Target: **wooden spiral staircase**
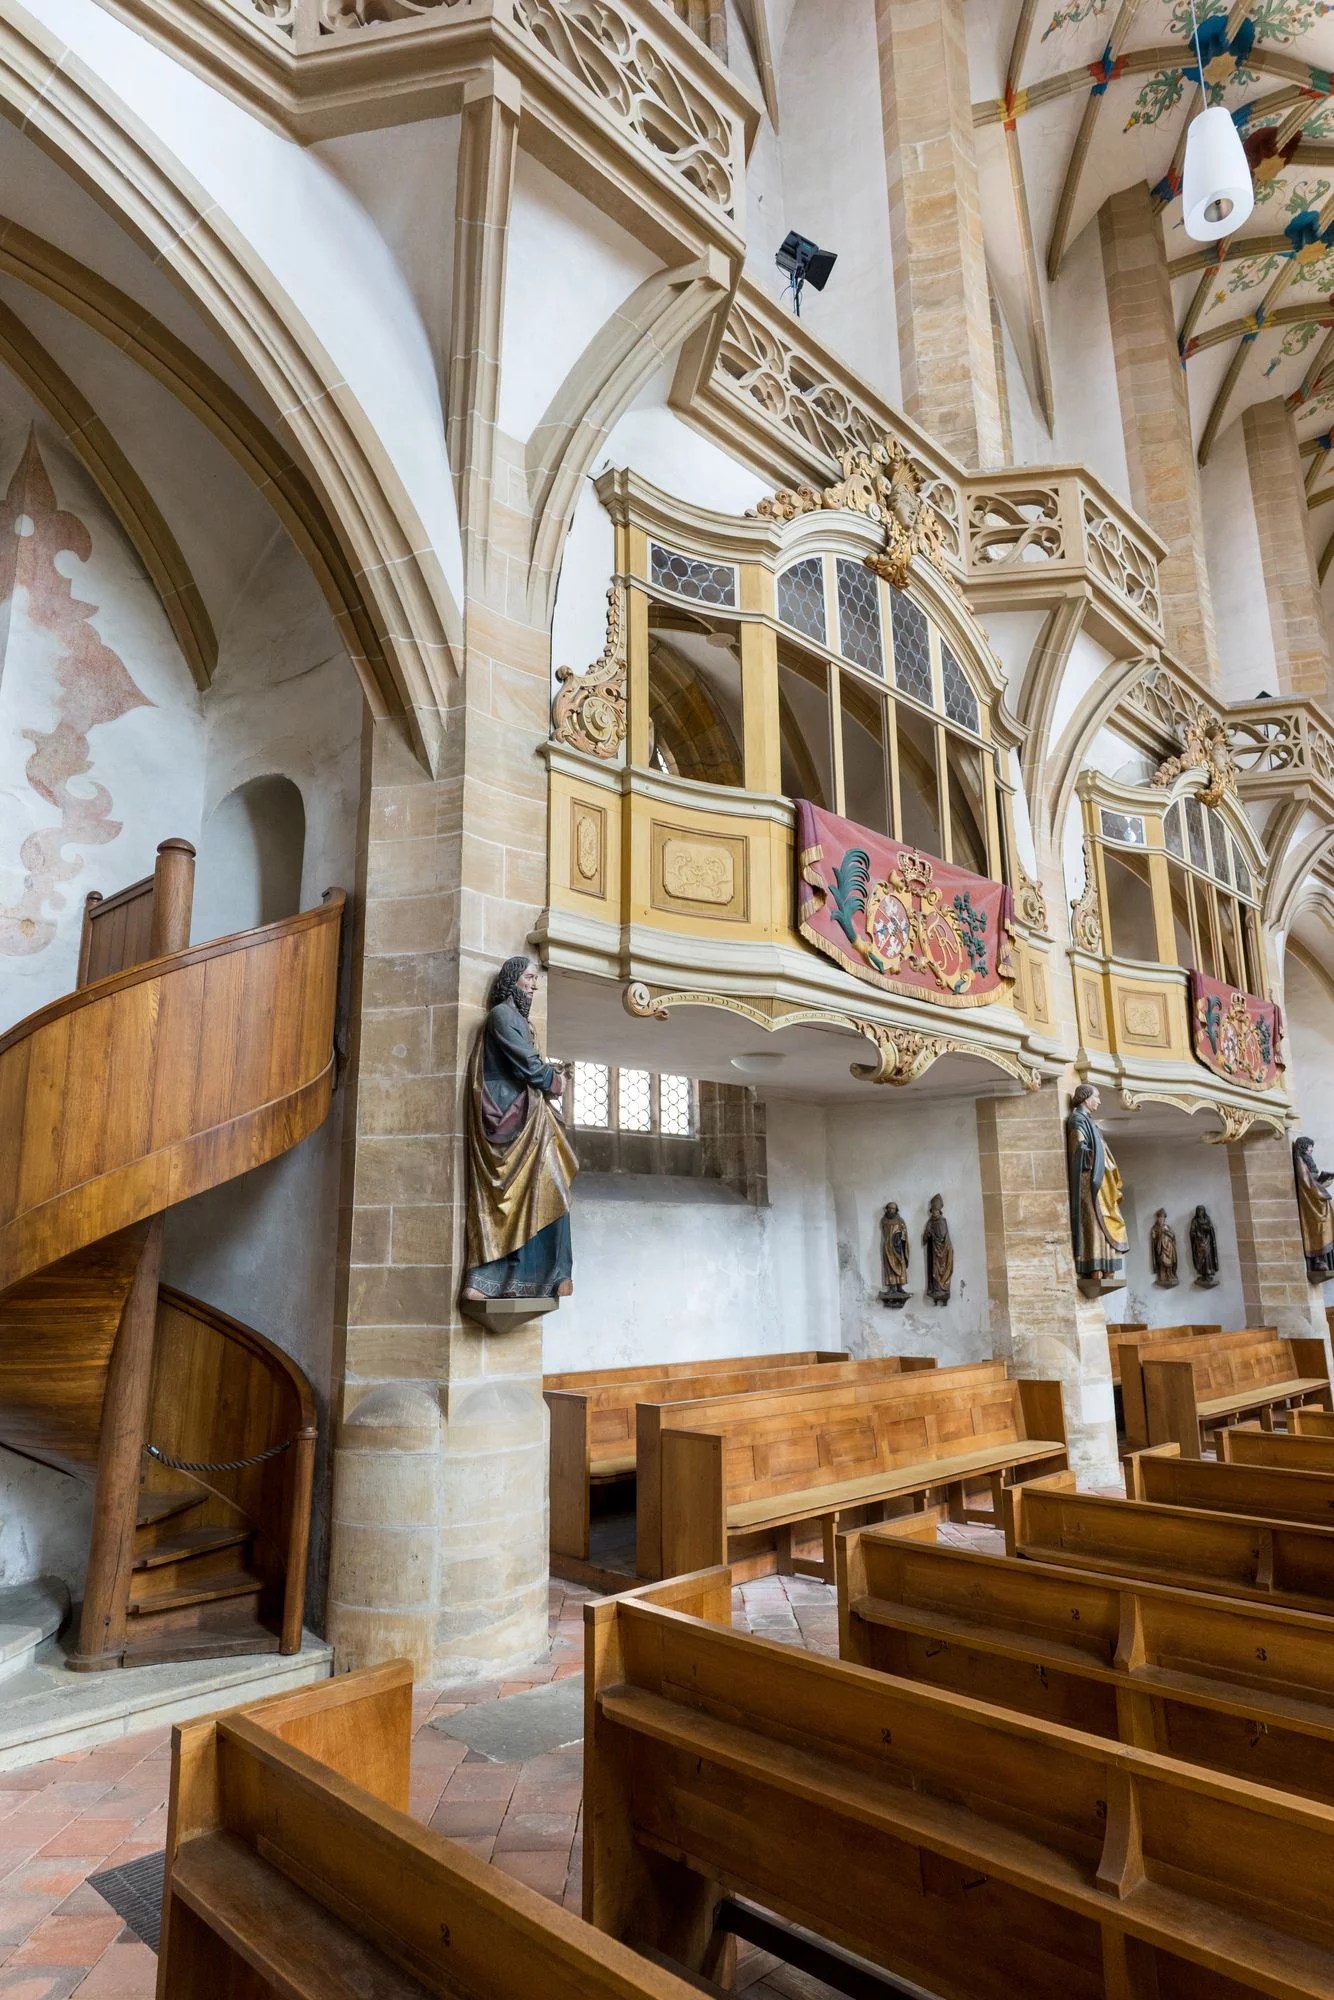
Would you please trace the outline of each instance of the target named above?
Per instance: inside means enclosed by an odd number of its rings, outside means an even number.
[[[331,890],[318,910],[190,948],[194,853],[186,841],[164,842],[152,877],[110,898],[88,898],[77,989],[0,1036],[0,1444],[92,1483],[95,1498],[86,1583],[72,1667],[83,1670],[224,1653],[300,1649],[316,1431],[312,1390],[299,1368],[265,1337],[201,1302],[158,1285],[166,1209],[263,1163],[304,1140],[327,1116],[335,1075],[334,1038],[344,894]]]

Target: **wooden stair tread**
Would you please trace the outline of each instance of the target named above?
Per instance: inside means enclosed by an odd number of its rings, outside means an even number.
[[[263,1587],[260,1579],[248,1571],[238,1571],[204,1577],[195,1582],[178,1584],[163,1590],[132,1598],[128,1608],[132,1617],[249,1595],[258,1595]]]
[[[190,1510],[199,1505],[206,1496],[198,1492],[186,1493],[145,1490],[139,1495],[136,1525],[141,1528],[152,1526],[176,1514]]]
[[[132,1626],[120,1661],[123,1667],[190,1662],[209,1659],[278,1653],[280,1649],[280,1636],[253,1620],[223,1625],[211,1623],[175,1630],[157,1631],[151,1623],[138,1631]]]
[[[134,1559],[133,1570],[141,1572],[179,1560],[249,1543],[252,1538],[252,1530],[246,1527],[205,1526],[185,1529],[137,1553]]]
[[[401,1973],[389,1960],[330,1911],[263,1862],[234,1835],[214,1834],[187,1841],[177,1854],[172,1871],[172,1893],[194,1911],[283,2000],[422,2000],[428,1990]]]

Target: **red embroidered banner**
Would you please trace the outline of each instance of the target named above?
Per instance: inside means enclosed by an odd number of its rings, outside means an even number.
[[[855,976],[884,989],[934,999],[950,1007],[979,1007],[1007,994],[1015,977],[1010,953],[1011,891],[1003,886],[797,800],[797,928],[804,939]]]
[[[1282,1033],[1282,1013],[1276,1004],[1259,999],[1192,969],[1189,973],[1190,1010],[1196,1057],[1215,1074],[1264,1089],[1276,1083],[1283,1063],[1279,1052]]]

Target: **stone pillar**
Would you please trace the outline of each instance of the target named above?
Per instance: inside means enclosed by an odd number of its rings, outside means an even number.
[[[1323,703],[1333,693],[1330,645],[1310,537],[1301,461],[1293,419],[1282,397],[1275,397],[1246,409],[1242,424],[1278,678],[1277,692],[1308,696]]]
[[[904,411],[969,467],[997,467],[1005,463],[989,290],[983,243],[964,18],[963,0],[875,0]]]
[[[1286,1337],[1326,1336],[1322,1288],[1307,1281],[1290,1143],[1285,1138],[1265,1137],[1228,1145],[1236,1232],[1247,1324],[1253,1327],[1273,1326]]]
[[[1169,547],[1160,569],[1164,623],[1169,647],[1190,670],[1209,682],[1217,681],[1218,661],[1194,445],[1191,431],[1185,376],[1179,355],[1161,223],[1146,183],[1139,183],[1110,198],[1100,213],[1101,243],[1121,416],[1125,436],[1132,504]]]
[[[1063,1096],[1057,1085],[1045,1084],[1039,1091],[1018,1096],[978,1099],[976,1110],[984,1209],[991,1318],[997,1354],[1005,1356],[1018,1376],[1062,1381],[1070,1462],[1082,1485],[1116,1484],[1119,1476],[1114,1409],[1104,1307],[1100,1300],[1083,1298],[1077,1287],[1070,1239]]]

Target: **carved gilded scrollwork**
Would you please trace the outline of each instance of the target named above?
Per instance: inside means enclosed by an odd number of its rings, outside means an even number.
[[[1206,770],[1206,781],[1197,794],[1202,803],[1215,807],[1230,792],[1236,792],[1238,772],[1227,725],[1219,718],[1210,714],[1201,704],[1180,719],[1180,754],[1163,760],[1152,780],[1155,787],[1166,788],[1186,770],[1199,766]]]
[[[581,674],[567,666],[557,669],[556,678],[561,687],[553,702],[552,731],[555,740],[605,759],[617,755],[626,733],[627,675],[621,588],[614,583],[607,591],[607,639],[601,656]]]
[[[1087,833],[1082,842],[1085,876],[1084,885],[1078,898],[1071,902],[1071,933],[1076,946],[1100,955],[1103,950],[1103,929],[1094,855],[1094,839]]]
[[[955,1051],[958,1045],[951,1039],[859,1020],[856,1025],[877,1049],[877,1059],[873,1064],[852,1064],[852,1074],[865,1081],[883,1085],[904,1086],[919,1078],[940,1057]]]
[[[860,514],[883,527],[884,548],[865,558],[867,566],[897,589],[906,588],[913,560],[919,556],[931,564],[959,596],[963,593],[949,566],[950,549],[942,519],[925,498],[926,471],[895,438],[886,436],[871,447],[848,448],[838,455],[843,478],[823,490],[808,485],[779,491],[757,505],[755,515],[784,522],[823,509],[843,509]]]
[[[1015,891],[1015,911],[1020,922],[1037,931],[1047,934],[1049,926],[1049,916],[1044,894],[1040,885],[1020,867],[1017,871],[1017,885]]]

